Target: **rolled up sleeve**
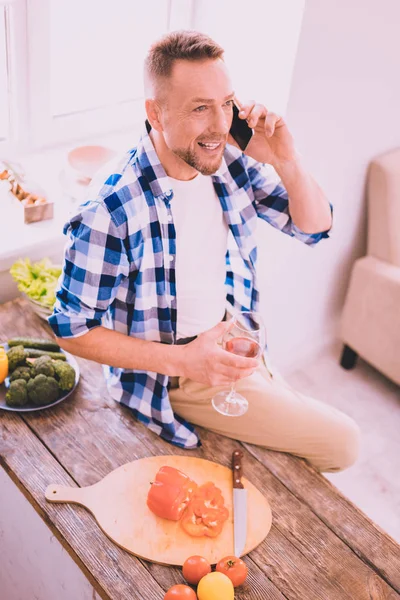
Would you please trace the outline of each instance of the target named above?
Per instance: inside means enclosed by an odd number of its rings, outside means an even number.
[[[89,202],[65,225],[64,232],[68,237],[62,273],[56,294],[56,301],[53,314],[47,319],[57,337],[65,338],[78,337],[101,325],[105,314],[114,300],[121,282],[129,273],[129,262],[124,245],[125,233],[123,224],[118,225],[113,219],[109,209],[101,202]]]
[[[294,224],[289,211],[289,203],[288,194],[279,177],[271,165],[260,163],[247,156],[246,159],[247,169],[253,193],[254,199],[253,204],[259,217],[267,222],[275,228],[290,236],[295,238],[307,245],[312,246],[318,243],[321,239],[328,238],[331,228],[326,231],[311,234],[303,231]],[[331,213],[333,215],[333,207],[330,203]]]

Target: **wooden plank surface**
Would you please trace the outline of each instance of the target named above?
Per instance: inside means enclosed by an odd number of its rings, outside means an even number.
[[[267,540],[245,558],[251,572],[247,583],[236,591],[235,598],[283,600],[370,600],[399,599],[398,574],[399,546],[378,528],[320,475],[302,461],[292,457],[246,445],[244,464],[246,477],[264,493],[271,505],[273,514],[273,526]],[[83,377],[77,391],[71,399],[51,409],[11,418],[14,424],[11,439],[18,439],[16,423],[30,432],[23,437],[32,436],[36,439],[35,448],[39,446],[57,464],[64,476],[58,482],[70,484],[72,480],[82,487],[93,484],[117,467],[138,458],[160,454],[178,454],[202,457],[229,466],[232,450],[242,445],[234,441],[200,430],[203,446],[195,451],[184,451],[167,444],[134,420],[129,410],[114,402],[107,394],[99,365],[79,359]],[[3,445],[0,450],[5,467],[38,505],[39,512],[73,550],[75,560],[80,561],[96,580],[96,588],[104,599],[135,598],[131,590],[135,580],[155,593],[146,592],[136,597],[163,598],[162,590],[183,581],[180,569],[146,563],[128,555],[111,543],[97,527],[92,517],[82,509],[60,505],[57,513],[45,502],[43,492],[53,472],[45,461],[46,469],[39,475],[28,475],[26,461],[31,471],[40,467],[38,463],[18,458]],[[15,335],[38,335],[50,332],[46,324],[33,314],[24,301],[17,300],[0,307],[0,340]],[[124,553],[124,565],[135,565],[136,574],[133,578],[131,567],[118,571],[125,592],[115,591],[106,561],[116,554]],[[90,524],[91,546],[87,549],[84,535],[80,534],[82,524]],[[8,420],[1,418],[0,426],[2,433]],[[366,529],[361,532],[354,531],[357,526]],[[101,569],[104,560],[107,568]]]
[[[400,556],[399,545],[385,532],[363,513],[349,500],[328,480],[315,471],[306,461],[283,453],[270,452],[262,448],[246,444],[247,450],[265,466],[300,500],[312,509],[321,520],[360,557],[380,574],[395,589],[400,592]]]
[[[65,485],[74,485],[73,480],[18,415],[6,413],[1,417],[0,464],[31,503],[82,570],[100,596],[106,600],[119,598],[123,600],[141,600],[145,597],[154,600],[162,599],[162,590],[149,574],[144,565],[139,560],[132,560],[130,555],[109,541],[99,530],[91,515],[85,509],[66,505],[62,507],[45,501],[45,490],[50,480]]]

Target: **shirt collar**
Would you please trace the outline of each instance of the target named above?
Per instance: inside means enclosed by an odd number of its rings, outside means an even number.
[[[151,127],[146,119],[145,125],[146,127],[141,136],[137,148],[137,159],[142,173],[147,180],[151,191],[154,197],[162,196],[169,199],[172,195],[172,190],[170,181],[163,167],[157,154],[149,134],[151,129]]]
[[[142,172],[149,184],[149,186],[154,197],[162,196],[169,199],[173,194],[170,180],[166,173],[164,168],[161,163],[149,134],[151,130],[151,126],[147,120],[145,122],[145,128],[140,138],[137,148],[137,155],[139,164]],[[213,181],[226,183],[229,175],[229,171],[224,157],[218,170],[212,176]]]

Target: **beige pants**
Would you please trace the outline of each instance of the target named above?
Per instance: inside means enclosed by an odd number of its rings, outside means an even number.
[[[242,417],[230,417],[222,415],[213,409],[211,400],[215,393],[227,388],[219,387],[212,388],[184,377],[172,378],[169,395],[173,410],[190,422],[231,438],[299,456],[306,459],[320,471],[339,471],[351,466],[356,460],[359,450],[359,428],[351,418],[335,408],[296,391],[276,372],[272,376],[263,364],[249,377],[238,381],[236,388],[249,402],[249,410]]]

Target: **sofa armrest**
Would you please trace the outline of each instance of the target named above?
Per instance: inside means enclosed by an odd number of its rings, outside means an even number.
[[[366,256],[358,260],[354,265],[340,325],[341,339],[362,357],[395,381],[400,384],[400,268],[370,256]]]
[[[394,265],[400,268],[400,238],[398,234],[398,226],[400,222],[400,204],[399,200],[400,180],[400,147],[375,158],[371,163],[368,174],[368,184],[367,188],[368,202],[368,249],[367,254]]]

